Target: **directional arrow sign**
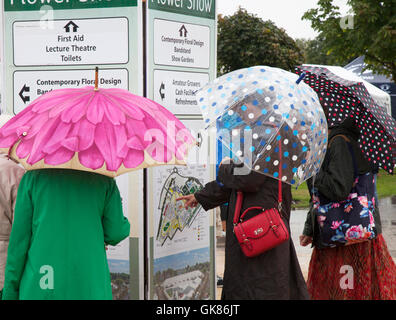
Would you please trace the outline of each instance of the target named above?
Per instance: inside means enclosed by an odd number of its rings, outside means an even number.
[[[154,31],[153,35],[154,39],[154,63],[160,65],[179,66],[195,68],[210,68],[210,60],[211,32],[209,27],[200,25],[183,23],[182,25],[177,22],[159,19],[154,19]]]
[[[83,87],[89,85],[94,86],[95,78],[91,69],[74,69],[72,70],[48,70],[18,71],[14,72],[13,88],[15,88],[14,95],[14,113],[17,114],[25,108],[28,101],[33,101],[44,94],[52,90],[58,89]],[[120,88],[128,90],[128,69],[104,69],[99,72],[98,82],[100,88]]]
[[[27,87],[25,83],[23,87],[20,91],[19,94],[19,95],[22,100],[25,104],[30,101],[30,97],[28,96],[24,96],[23,93],[26,92],[30,92],[30,87]]]
[[[194,93],[209,81],[209,75],[206,73],[196,73],[180,72],[164,70],[154,70],[154,101],[160,102],[164,106],[170,111],[175,114],[182,115],[190,114],[200,115],[201,113],[198,107],[198,101]],[[166,95],[165,92],[165,87],[166,89]]]
[[[179,29],[180,37],[187,37],[187,33],[188,33],[186,28],[185,25],[181,25],[183,26]]]
[[[72,27],[73,31],[71,32],[77,32],[77,29],[80,27],[76,25],[73,21],[69,21],[64,27],[64,28],[66,32],[70,32],[70,27]]]
[[[14,62],[15,66],[37,66],[60,65],[115,64],[121,64],[128,63],[129,59],[129,50],[128,19],[124,17],[117,18],[106,18],[63,20],[53,20],[53,28],[47,29],[43,29],[41,25],[41,21],[17,21],[13,23]]]
[[[164,89],[165,91],[165,85],[162,81],[160,87],[159,91],[161,99],[162,100],[164,100],[165,96]]]

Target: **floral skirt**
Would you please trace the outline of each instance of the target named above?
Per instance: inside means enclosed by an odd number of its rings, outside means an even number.
[[[314,248],[312,254],[310,262],[307,284],[309,293],[312,300],[396,300],[396,265],[389,253],[386,243],[381,233],[376,239],[343,247],[320,249]]]

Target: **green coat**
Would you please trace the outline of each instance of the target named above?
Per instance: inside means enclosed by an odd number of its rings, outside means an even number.
[[[130,224],[123,215],[121,197],[114,179],[94,173],[63,169],[44,169],[26,172],[21,181],[16,201],[15,216],[10,238],[5,275],[5,282],[2,299],[54,299],[58,300],[69,299],[112,299],[111,284],[105,249],[105,244],[115,245],[130,235]]]

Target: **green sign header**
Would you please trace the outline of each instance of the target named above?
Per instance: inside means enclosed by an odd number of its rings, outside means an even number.
[[[196,16],[211,19],[215,19],[215,0],[148,0],[149,8],[152,9],[171,12],[180,14]]]
[[[27,11],[40,10],[44,6],[50,6],[54,10],[84,9],[93,8],[125,7],[132,7],[137,6],[137,0],[4,0],[4,11]]]

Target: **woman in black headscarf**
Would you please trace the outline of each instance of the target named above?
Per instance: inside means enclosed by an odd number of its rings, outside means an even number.
[[[368,299],[392,300],[396,299],[396,267],[389,253],[384,239],[381,233],[381,225],[378,204],[375,204],[374,221],[377,235],[376,239],[345,246],[340,246],[333,248],[319,248],[318,239],[319,235],[318,224],[315,212],[311,203],[311,208],[308,213],[303,233],[300,237],[300,245],[305,246],[312,243],[314,247],[311,258],[307,284],[311,299],[351,299],[355,300]],[[358,176],[374,171],[372,167],[364,157],[358,145],[359,132],[355,126],[353,118],[348,118],[342,123],[329,129],[329,146],[322,166],[314,181],[314,187],[323,195],[332,202],[338,202],[347,199],[354,183],[354,160],[347,143],[349,143],[353,151]],[[307,181],[310,193],[312,189],[312,180]]]

